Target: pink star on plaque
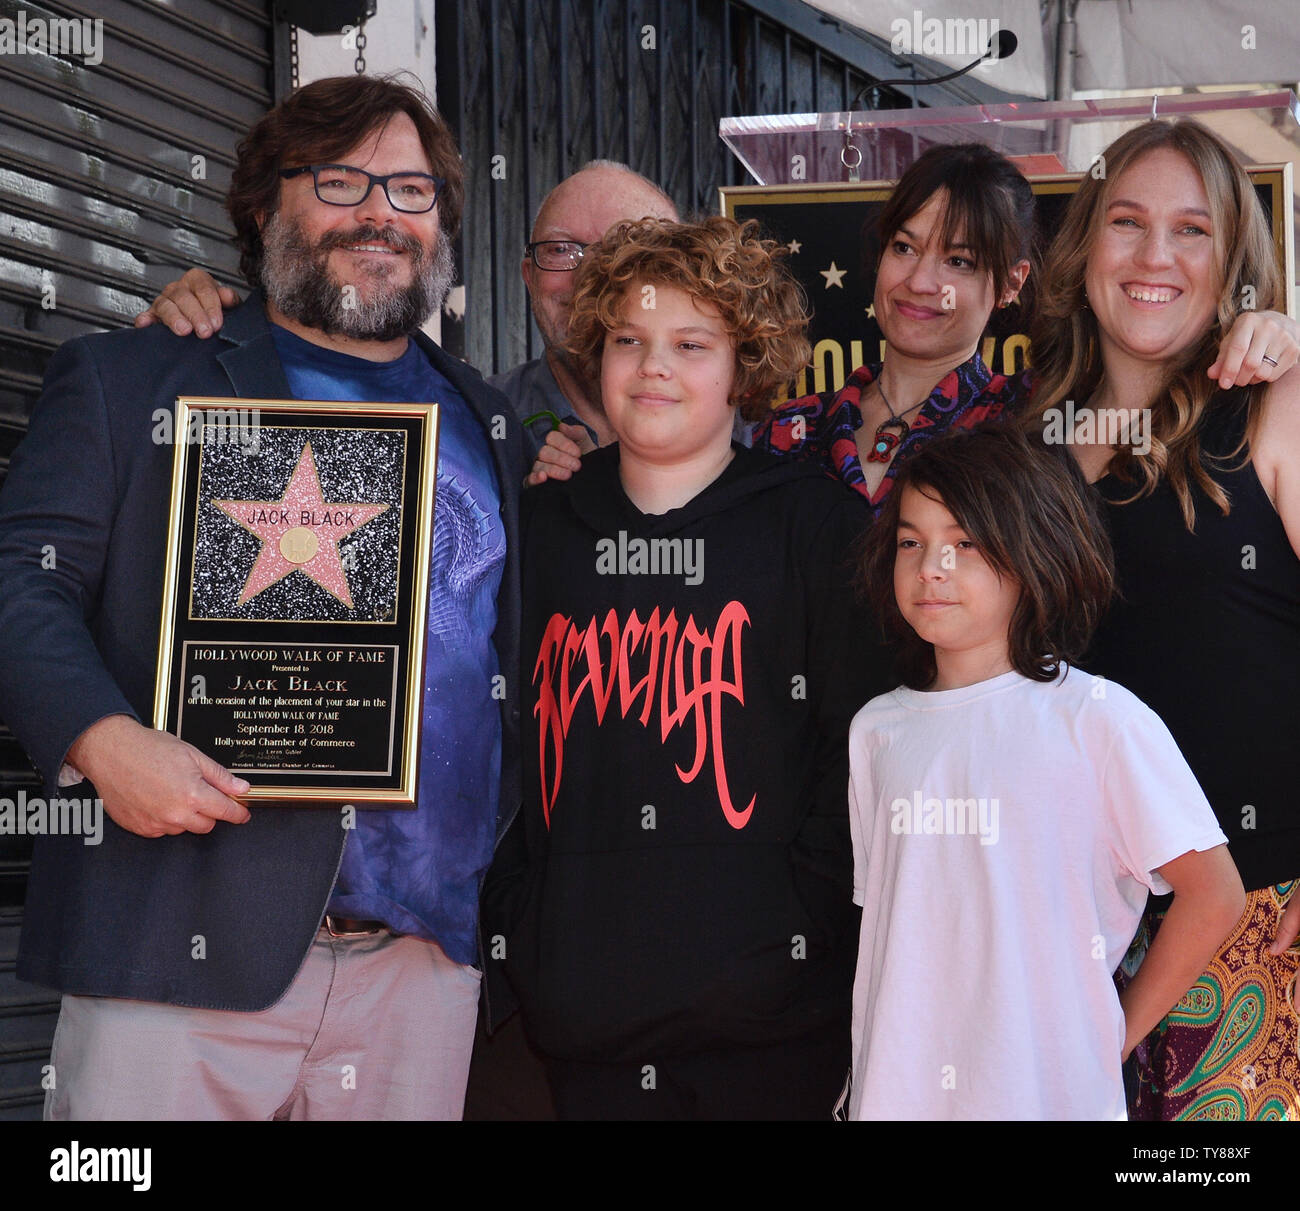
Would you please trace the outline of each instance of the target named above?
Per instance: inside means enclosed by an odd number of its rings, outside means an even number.
[[[213,505],[262,541],[261,549],[237,602],[241,607],[258,594],[299,569],[348,608],[354,608],[338,549],[338,542],[389,508],[387,503],[324,503],[311,445],[306,442],[281,501],[249,501],[213,500]]]

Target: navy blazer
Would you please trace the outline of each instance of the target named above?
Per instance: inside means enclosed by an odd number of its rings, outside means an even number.
[[[176,396],[287,398],[291,393],[275,351],[261,296],[255,292],[209,341],[176,336],[160,325],[75,338],[52,357],[27,436],[15,452],[0,498],[0,714],[31,756],[50,795],[69,747],[89,725],[116,712],[151,724],[173,449],[153,440],[156,409],[174,410]],[[247,825],[218,824],[211,832],[149,839],[126,832],[105,815],[102,844],[88,847],[81,837],[39,837],[35,844],[17,970],[19,977],[68,992],[246,1011],[265,1009],[283,996],[311,946],[340,866],[344,838],[339,813],[312,808],[255,807]],[[438,371],[456,387],[485,426],[498,477],[507,544],[494,643],[506,676],[498,836],[519,806],[519,603],[518,500],[524,469],[520,427],[506,399],[420,333],[415,338]],[[57,792],[66,797],[94,795],[84,783]]]

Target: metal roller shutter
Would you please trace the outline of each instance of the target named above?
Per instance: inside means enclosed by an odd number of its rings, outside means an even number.
[[[248,125],[268,109],[287,68],[286,56],[272,53],[286,44],[265,0],[101,0],[94,4],[0,1],[0,20],[102,19],[102,62],[90,67],[79,57],[44,54],[0,54],[0,480],[25,429],[51,351],[71,336],[123,325],[181,269],[199,263],[232,284],[238,283],[237,262],[223,205],[237,142]],[[50,991],[16,981],[14,966],[30,850],[30,839],[0,835],[0,1119],[39,1118],[43,1094],[40,1083],[58,1010]],[[32,769],[8,730],[0,726],[0,797],[40,793]]]

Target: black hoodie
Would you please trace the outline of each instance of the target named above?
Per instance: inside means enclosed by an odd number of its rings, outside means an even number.
[[[659,515],[643,515],[623,493],[617,445],[591,453],[574,479],[526,492],[520,533],[524,558],[524,804],[489,880],[484,909],[536,1043],[557,1059],[621,1062],[782,1041],[848,1020],[857,939],[847,801],[847,731],[856,709],[892,684],[871,622],[849,588],[851,546],[870,518],[867,503],[819,470],[740,447],[723,473],[684,507]]]

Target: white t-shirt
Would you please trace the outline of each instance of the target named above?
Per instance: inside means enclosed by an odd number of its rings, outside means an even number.
[[[853,1001],[853,1060],[849,1115],[855,1119],[1119,1119],[1126,1117],[1120,1065],[1125,1025],[1112,977],[1136,931],[1148,893],[1171,890],[1154,870],[1178,856],[1226,843],[1209,804],[1162,721],[1130,691],[1073,668],[1057,683],[1032,682],[1014,671],[964,688],[930,693],[901,688],[872,700],[856,714],[850,730],[850,815],[855,855],[855,902],[864,907]]]

